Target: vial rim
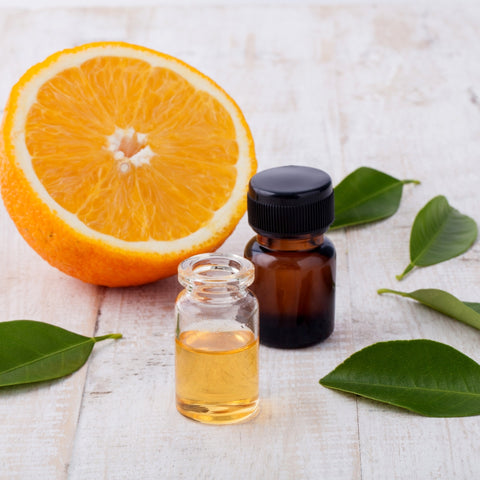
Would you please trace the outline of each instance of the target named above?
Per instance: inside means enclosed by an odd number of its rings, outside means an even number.
[[[254,264],[249,260],[236,254],[215,252],[209,253],[197,254],[182,261],[178,267],[178,280],[181,285],[187,288],[192,288],[196,286],[219,286],[223,285],[243,287],[245,288],[252,284],[254,279]]]

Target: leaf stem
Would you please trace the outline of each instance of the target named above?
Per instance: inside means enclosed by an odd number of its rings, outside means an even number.
[[[378,289],[377,292],[379,294],[389,293],[398,295],[406,297],[409,297],[407,293],[399,291],[386,288],[381,288],[383,289]]]
[[[402,183],[405,184],[411,184],[409,183],[416,184],[420,184],[422,183],[418,180],[412,179],[405,179],[407,180],[402,180]]]
[[[413,263],[409,263],[409,264],[406,268],[400,275],[396,275],[396,279],[400,281],[401,280],[405,277],[405,275],[409,273],[415,266]]]
[[[108,339],[119,339],[123,337],[121,333],[111,333],[113,334],[102,335],[104,336],[93,337],[93,341],[95,342],[99,342]]]

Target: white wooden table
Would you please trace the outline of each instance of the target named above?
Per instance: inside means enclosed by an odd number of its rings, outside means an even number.
[[[80,8],[0,9],[1,66],[0,71],[0,103],[4,104],[11,86],[28,67],[56,50],[91,41],[114,39],[141,44],[180,57],[216,80],[238,101],[253,131],[260,169],[289,163],[317,166],[331,173],[335,183],[359,166],[368,165],[401,178],[421,179],[421,186],[406,186],[398,214],[375,225],[330,233],[338,252],[336,330],[330,339],[317,347],[291,352],[261,347],[261,412],[253,421],[235,426],[207,426],[187,420],[176,412],[174,401],[174,327],[172,311],[178,285],[174,277],[138,288],[110,289],[85,284],[56,271],[29,248],[17,232],[4,209],[0,207],[0,321],[26,318],[49,322],[86,335],[123,332],[124,340],[97,345],[87,365],[70,377],[47,384],[0,390],[0,479],[341,479],[480,479],[480,417],[439,419],[417,416],[406,411],[321,388],[317,381],[352,353],[374,342],[395,339],[427,338],[447,343],[480,362],[480,332],[404,299],[377,295],[376,289],[384,287],[408,291],[428,287],[444,289],[467,301],[480,301],[480,242],[464,255],[443,264],[415,271],[401,283],[394,278],[407,265],[410,227],[418,210],[433,196],[444,193],[454,207],[480,221],[480,9],[471,5],[457,9],[455,0],[441,6],[321,6],[310,3],[252,6],[253,2],[216,2],[217,6],[176,4],[139,8]],[[241,254],[252,232],[244,218],[221,250]]]

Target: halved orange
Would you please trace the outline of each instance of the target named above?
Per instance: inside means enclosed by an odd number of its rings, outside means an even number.
[[[68,274],[90,283],[112,286],[125,286],[146,283],[175,273],[178,263],[189,255],[217,249],[230,234],[244,213],[247,184],[256,169],[254,146],[249,128],[239,107],[216,83],[192,67],[173,57],[146,48],[119,42],[101,42],[81,46],[54,54],[41,63],[30,68],[12,89],[4,115],[0,167],[2,196],[8,212],[26,241],[48,262]]]

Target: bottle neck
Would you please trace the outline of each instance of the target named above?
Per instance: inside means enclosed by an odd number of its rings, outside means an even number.
[[[324,234],[308,235],[301,235],[289,238],[282,238],[267,236],[257,234],[257,241],[261,246],[270,250],[283,251],[305,251],[312,250],[324,243]]]
[[[210,303],[228,303],[239,300],[247,295],[248,291],[246,287],[235,285],[211,285],[205,284],[203,285],[199,285],[187,287],[185,291],[188,296],[194,298],[198,301]]]

